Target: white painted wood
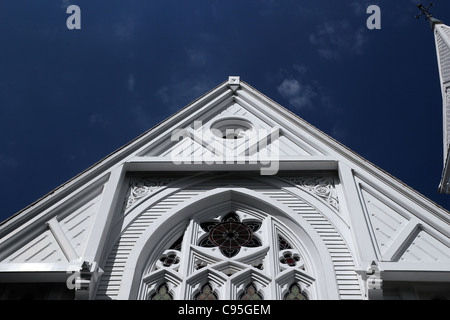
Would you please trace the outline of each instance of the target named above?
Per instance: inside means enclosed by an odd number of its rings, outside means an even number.
[[[450,214],[407,186],[282,107],[241,80],[236,78],[226,81],[176,114],[112,154],[0,226],[0,280],[15,270],[32,270],[28,275],[38,281],[40,270],[59,270],[75,256],[81,257],[79,263],[90,263],[85,281],[92,298],[101,299],[149,298],[164,281],[175,298],[192,298],[206,281],[210,281],[213,288],[220,297],[237,298],[251,280],[265,298],[281,299],[294,281],[305,290],[311,299],[367,299],[371,296],[383,297],[382,289],[374,286],[400,281],[417,282],[450,282]],[[255,236],[261,237],[262,247],[244,249],[234,259],[226,259],[220,252],[198,246],[199,237],[206,234],[198,225],[205,219],[218,219],[231,210],[236,210],[243,219],[253,219],[262,223],[262,229]],[[266,144],[264,134],[247,145],[242,140],[219,139],[223,148],[215,152],[204,138],[212,128],[235,124],[251,133],[259,129],[278,134]],[[302,267],[288,269],[279,262],[278,234],[282,234],[292,246],[291,250],[303,258]],[[182,233],[187,237],[180,252],[181,266],[163,267],[155,263]],[[266,151],[278,151],[278,170],[275,175],[262,175],[263,162],[271,162],[270,153],[261,157]],[[171,141],[172,133],[177,129],[186,129],[193,138]],[[173,163],[172,150],[179,150],[181,164]],[[260,270],[253,265],[262,261],[264,267]],[[196,263],[204,263],[203,269],[196,270]],[[448,29],[438,35],[448,37]],[[47,229],[46,221],[50,221],[51,231]]]
[[[55,217],[48,221],[47,223],[51,232],[64,253],[68,261],[75,261],[79,259],[79,257],[76,252],[66,235],[62,229],[56,217]]]
[[[356,248],[359,259],[357,259],[357,267],[362,270],[368,268],[372,261],[377,260],[378,256],[375,249],[375,244],[372,231],[368,225],[369,222],[364,212],[361,199],[358,190],[352,169],[346,163],[340,163],[339,168],[339,177],[341,181],[344,195],[344,209],[348,211],[348,217],[350,221],[350,229],[353,237],[359,241],[353,241]]]
[[[85,260],[90,261],[99,261],[102,251],[105,242],[108,234],[108,229],[111,224],[113,215],[117,212],[116,207],[122,203],[119,197],[123,195],[121,188],[121,185],[125,175],[125,171],[123,166],[117,166],[110,174],[104,188],[101,201],[97,205],[98,214],[94,217],[92,219],[91,225],[89,229],[85,229],[87,234],[89,235],[83,255]]]
[[[389,247],[384,253],[382,257],[382,261],[397,261],[400,259],[400,255],[406,251],[411,242],[415,237],[420,227],[420,223],[414,219],[409,222],[401,232],[394,240]]]
[[[8,257],[3,260],[0,265],[6,265],[12,263],[16,264],[21,263],[25,264],[30,263],[53,263],[68,262],[66,256],[50,230],[46,230],[38,236],[30,241],[24,246],[19,248]]]
[[[443,106],[442,110],[443,118],[443,173],[439,187],[439,191],[442,193],[450,193],[450,189],[449,164],[447,160],[449,156],[450,132],[450,92],[449,94],[450,79],[450,28],[443,24],[436,24],[434,27],[435,41],[437,58],[441,88]]]

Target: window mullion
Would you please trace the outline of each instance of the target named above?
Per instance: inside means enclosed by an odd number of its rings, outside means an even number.
[[[180,287],[180,299],[189,300],[194,297],[187,296],[190,294],[186,290],[186,280],[191,273],[192,273],[194,261],[191,252],[191,243],[195,243],[196,239],[196,235],[199,228],[198,224],[193,221],[195,220],[190,220],[189,224],[186,230],[183,238],[183,242],[181,250],[181,262],[179,270],[178,270],[183,280]]]
[[[265,232],[263,232],[264,236],[269,238],[263,239],[263,244],[264,242],[270,246],[268,253],[268,262],[266,266],[267,270],[265,270],[266,273],[272,275],[272,280],[267,289],[267,293],[269,296],[264,299],[280,299],[277,295],[276,285],[274,280],[279,272],[279,266],[277,258],[278,256],[278,248],[277,231],[272,220],[272,217],[268,216],[265,220]]]

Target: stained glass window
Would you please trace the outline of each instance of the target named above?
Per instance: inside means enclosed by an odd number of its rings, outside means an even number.
[[[200,224],[201,228],[208,234],[199,241],[199,246],[208,248],[215,247],[219,247],[223,255],[229,258],[233,257],[239,253],[241,247],[257,247],[261,246],[261,241],[254,234],[262,225],[258,222],[250,222],[244,223],[240,221],[239,216],[235,213],[230,213],[222,218],[221,222],[207,222]]]
[[[153,300],[173,300],[173,298],[169,291],[167,284],[163,283],[163,284],[159,286],[156,292],[152,295],[150,299]]]
[[[238,216],[236,213],[232,212],[228,214],[222,218],[222,222],[240,222],[239,214]]]
[[[282,236],[278,235],[279,248],[280,252],[281,250],[292,249],[292,247],[287,240],[285,240]]]
[[[295,283],[290,286],[289,291],[284,297],[284,300],[308,300],[308,299],[307,295],[303,292],[302,291],[298,284]]]
[[[146,289],[139,292],[151,292],[140,297],[155,300],[191,299],[198,300],[213,300],[226,299],[249,300],[279,299],[290,300],[308,300],[315,297],[313,288],[302,283],[299,276],[306,271],[304,265],[309,261],[297,247],[297,242],[288,229],[284,230],[281,225],[261,215],[253,214],[249,211],[228,211],[223,215],[217,216],[210,213],[209,218],[195,219],[187,226],[183,235],[169,233],[164,251],[153,262],[151,271],[146,282]],[[273,274],[272,280],[265,285],[258,280],[265,278],[263,269]],[[180,283],[169,281],[169,277],[176,274],[180,275]],[[290,271],[285,275],[293,278],[277,277],[283,271]]]
[[[240,297],[239,300],[263,300],[263,298],[257,291],[256,286],[252,283],[246,287],[246,288],[244,292]]]
[[[199,293],[195,296],[195,300],[218,300],[218,298],[216,294],[214,293],[212,288],[209,283],[208,283],[204,285]]]
[[[174,242],[170,248],[171,249],[181,251],[182,242],[183,240],[183,236],[181,236],[178,240]]]

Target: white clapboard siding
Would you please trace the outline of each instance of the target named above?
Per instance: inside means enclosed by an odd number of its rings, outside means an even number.
[[[199,194],[199,191],[185,190],[172,195],[156,204],[136,218],[132,223],[122,234],[114,246],[107,259],[104,269],[104,273],[101,278],[97,292],[97,299],[101,300],[110,299],[116,299],[119,291],[122,277],[127,259],[137,241],[144,231],[148,229],[154,222],[166,212],[172,209],[179,204],[189,200],[190,198]]]
[[[284,191],[274,189],[269,191],[263,192],[263,194],[286,205],[305,219],[314,229],[319,235],[327,247],[333,263],[336,275],[337,282],[339,290],[340,298],[344,300],[359,300],[364,298],[361,290],[359,278],[355,270],[355,264],[349,249],[340,234],[326,218],[312,206],[294,195]]]

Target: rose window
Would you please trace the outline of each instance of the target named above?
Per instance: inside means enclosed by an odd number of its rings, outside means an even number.
[[[239,253],[241,247],[256,247],[261,246],[261,242],[254,234],[260,227],[260,223],[256,222],[241,222],[238,215],[234,213],[230,213],[223,218],[220,222],[207,222],[200,225],[207,235],[200,240],[199,245],[203,247],[218,247],[224,256],[229,258],[233,257]]]

